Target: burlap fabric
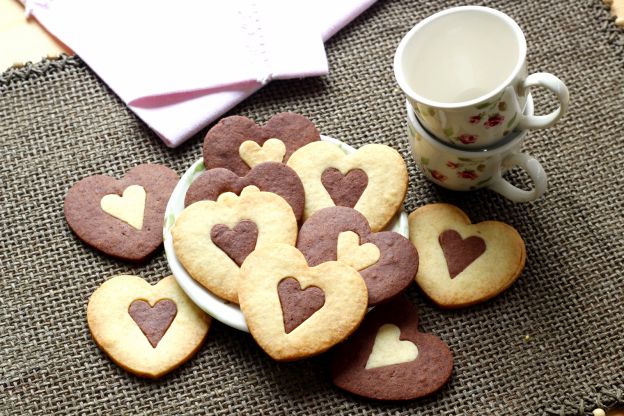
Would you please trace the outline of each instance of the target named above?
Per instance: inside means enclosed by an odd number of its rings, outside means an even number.
[[[401,151],[410,165],[410,188],[405,207],[408,212],[428,202],[445,201],[460,205],[475,221],[495,219],[513,224],[526,239],[528,259],[523,275],[507,292],[491,302],[461,311],[447,312],[434,308],[415,287],[408,292],[422,314],[422,328],[438,335],[448,343],[456,356],[452,382],[433,398],[402,404],[383,404],[360,399],[337,390],[329,381],[326,356],[289,364],[272,363],[248,335],[216,323],[197,357],[159,382],[136,378],[111,363],[91,340],[84,316],[88,297],[106,278],[119,273],[136,273],[153,283],[169,273],[162,251],[146,265],[134,267],[93,252],[73,236],[63,219],[62,204],[67,189],[79,179],[94,174],[120,175],[142,161],[165,163],[181,173],[201,155],[201,134],[177,150],[167,149],[103,84],[79,59],[65,58],[5,72],[0,79],[0,170],[2,185],[0,256],[0,414],[276,414],[571,415],[587,415],[597,406],[623,405],[624,393],[624,278],[623,197],[624,123],[624,42],[599,0],[553,1],[498,1],[478,2],[503,10],[516,19],[525,31],[529,46],[529,71],[551,71],[569,84],[573,106],[558,127],[530,134],[524,147],[541,161],[549,177],[549,191],[535,203],[514,204],[486,190],[462,195],[444,191],[427,182],[415,166],[407,149],[402,96],[392,77],[392,55],[402,35],[420,19],[440,9],[463,1],[379,2],[327,44],[331,74],[324,78],[274,82],[231,112],[263,120],[280,111],[291,110],[308,115],[323,132],[358,146],[368,142],[388,143]],[[537,94],[539,111],[549,110],[544,95]],[[521,185],[527,179],[513,171],[509,177]]]

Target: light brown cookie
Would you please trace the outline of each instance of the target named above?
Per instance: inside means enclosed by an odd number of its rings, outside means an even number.
[[[137,276],[120,275],[111,278],[105,282],[91,295],[87,308],[87,319],[89,328],[96,343],[115,363],[133,374],[150,378],[158,378],[178,367],[192,357],[200,347],[207,334],[212,319],[203,312],[191,301],[177,284],[173,276],[166,277],[153,286]]]
[[[450,204],[431,204],[420,208],[409,215],[410,239],[419,253],[420,261],[416,281],[426,295],[443,308],[457,308],[471,305],[485,301],[499,294],[507,288],[518,278],[525,264],[526,253],[524,242],[516,230],[507,224],[496,221],[487,221],[476,224],[472,224],[464,212]]]
[[[406,165],[400,154],[392,148],[381,144],[369,144],[348,155],[336,145],[328,142],[313,142],[301,148],[292,154],[287,164],[297,172],[305,188],[305,201],[304,220],[320,209],[333,206],[345,206],[356,209],[366,217],[373,232],[381,231],[388,223],[400,208],[406,194],[408,177]]]
[[[176,221],[172,229],[173,243],[176,256],[190,275],[201,284],[216,295],[231,302],[238,303],[237,288],[240,271],[239,267],[250,252],[265,245],[274,243],[295,244],[297,233],[297,222],[291,207],[284,199],[273,193],[260,191],[254,186],[248,186],[242,191],[240,196],[229,192],[220,195],[216,201],[199,201],[185,208]]]
[[[239,297],[240,305],[251,334],[261,347],[274,359],[280,361],[291,361],[322,353],[347,337],[355,330],[363,318],[367,308],[367,288],[359,273],[347,265],[333,261],[323,263],[315,267],[309,267],[303,255],[294,247],[283,244],[272,244],[257,249],[248,256],[241,268],[241,278],[239,284]]]

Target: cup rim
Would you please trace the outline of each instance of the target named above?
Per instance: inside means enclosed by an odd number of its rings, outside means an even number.
[[[527,47],[525,37],[521,29],[516,21],[506,14],[498,10],[482,6],[460,6],[448,8],[427,17],[419,22],[401,39],[394,56],[393,68],[396,80],[400,87],[406,95],[415,101],[433,107],[443,109],[457,109],[475,105],[488,100],[501,93],[517,76],[525,64]],[[513,70],[505,80],[489,92],[476,98],[462,102],[452,103],[439,102],[422,96],[414,91],[407,82],[401,67],[401,61],[408,43],[420,30],[434,21],[442,17],[452,14],[465,12],[468,11],[477,11],[490,14],[499,18],[508,24],[512,29],[516,37],[518,44],[518,60]]]
[[[429,145],[433,146],[436,150],[451,153],[460,157],[472,158],[479,157],[488,157],[506,152],[517,145],[524,140],[529,130],[518,131],[516,136],[511,138],[496,146],[492,147],[477,148],[471,149],[462,149],[440,142],[427,131],[418,120],[408,100],[405,100],[408,122]],[[527,115],[532,115],[534,110],[534,105],[532,95],[528,94],[524,113]]]

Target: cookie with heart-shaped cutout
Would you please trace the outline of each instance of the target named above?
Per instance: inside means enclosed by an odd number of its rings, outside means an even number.
[[[302,253],[293,246],[282,244],[272,244],[258,248],[248,256],[242,266],[238,293],[240,305],[251,334],[260,346],[274,359],[280,361],[290,361],[305,358],[322,353],[350,335],[363,319],[367,306],[367,290],[364,281],[353,268],[338,262],[326,262],[314,267],[309,267]]]
[[[320,135],[318,130],[310,120],[303,116],[292,112],[277,113],[262,126],[257,125],[253,120],[242,116],[231,116],[222,119],[208,131],[204,139],[203,150],[204,163],[207,169],[220,168],[227,168],[239,176],[243,176],[257,164],[269,161],[276,162],[286,162],[294,151],[309,143],[320,140]]]
[[[446,343],[436,336],[418,331],[419,315],[410,301],[403,297],[398,297],[388,303],[375,307],[365,318],[358,330],[345,342],[337,346],[331,359],[331,376],[335,386],[360,396],[380,400],[409,400],[431,395],[443,387],[451,377],[453,365],[452,354]]]
[[[303,186],[296,172],[284,164],[273,162],[265,162],[255,166],[244,176],[240,177],[228,169],[220,168],[210,169],[194,180],[186,193],[185,200],[185,206],[201,200],[216,200],[223,192],[231,192],[238,194],[247,186],[253,185],[265,192],[272,192],[284,198],[290,205],[295,215],[297,221],[301,220],[305,199]]]
[[[192,277],[214,294],[231,302],[238,303],[237,289],[240,272],[240,266],[252,250],[274,243],[295,244],[297,233],[297,221],[289,204],[281,197],[273,193],[260,191],[257,187],[250,185],[243,189],[240,196],[229,192],[221,194],[216,201],[202,201],[196,202],[185,208],[176,220],[172,229],[173,245],[176,257]]]
[[[373,233],[365,217],[354,209],[345,207],[329,207],[317,211],[302,225],[298,236],[297,247],[304,255],[309,265],[314,266],[327,261],[339,261],[347,264],[359,271],[367,286],[369,305],[375,305],[383,302],[406,290],[415,278],[419,262],[418,253],[408,239],[397,233],[388,231]]]
[[[117,364],[133,374],[150,378],[158,378],[180,366],[194,355],[202,344],[209,330],[211,318],[202,311],[191,301],[177,284],[173,276],[166,277],[153,286],[140,277],[128,275],[120,275],[111,278],[102,284],[90,297],[87,308],[87,322],[93,338],[99,347]]]
[[[518,232],[510,225],[497,221],[485,221],[473,225],[464,212],[455,206],[447,204],[430,204],[417,209],[409,215],[410,239],[417,249],[421,259],[416,281],[426,295],[438,305],[447,308],[456,308],[468,306],[488,300],[504,291],[518,278],[524,267],[526,256],[525,244]]]
[[[131,169],[120,180],[104,175],[97,175],[84,178],[70,188],[64,200],[64,212],[68,225],[77,236],[88,245],[113,257],[131,261],[143,261],[163,243],[162,226],[166,205],[173,190],[179,179],[177,173],[165,166],[154,164],[142,164]]]
[[[400,154],[389,146],[378,144],[369,144],[348,155],[336,145],[328,142],[314,142],[303,147],[292,154],[287,164],[294,169],[302,181],[305,192],[304,220],[320,209],[333,206],[344,206],[355,209],[365,216],[374,232],[382,230],[390,221],[400,208],[406,194],[408,177],[406,165]]]

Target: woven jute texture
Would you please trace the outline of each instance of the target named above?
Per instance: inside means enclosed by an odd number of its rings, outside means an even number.
[[[464,1],[379,2],[327,44],[331,73],[323,78],[274,82],[230,112],[263,121],[275,113],[288,110],[300,112],[312,119],[322,132],[357,146],[370,142],[388,143],[403,153],[409,165],[410,185],[405,207],[408,212],[427,203],[442,201],[458,204],[475,221],[494,219],[513,224],[527,242],[527,265],[520,278],[508,291],[486,304],[459,311],[439,311],[414,286],[407,293],[420,310],[422,329],[442,337],[450,346],[456,359],[452,381],[435,397],[399,404],[376,403],[334,389],[328,375],[327,356],[286,364],[273,363],[248,335],[215,322],[204,346],[193,360],[160,381],[148,381],[132,376],[110,362],[90,338],[85,316],[88,297],[103,281],[118,273],[138,274],[153,284],[169,273],[162,250],[145,265],[136,266],[113,260],[86,247],[70,232],[63,217],[62,202],[71,184],[93,173],[120,176],[131,167],[144,162],[164,163],[181,173],[201,155],[201,134],[176,150],[167,149],[151,131],[129,111],[78,58],[64,58],[6,72],[0,77],[0,170],[2,189],[0,220],[0,414],[220,414],[306,415],[310,414],[477,415],[587,415],[596,407],[624,404],[624,233],[624,148],[624,56],[622,39],[599,0],[478,2],[505,11],[519,22],[527,37],[530,72],[549,71],[561,77],[571,89],[571,111],[555,128],[530,133],[524,149],[540,160],[548,175],[549,188],[545,196],[534,203],[514,204],[487,190],[463,194],[442,190],[427,182],[413,163],[406,141],[403,100],[392,75],[392,57],[399,40],[418,20],[441,9]],[[537,90],[537,112],[551,110],[553,98]],[[524,175],[514,171],[508,177],[521,186],[528,185]]]

